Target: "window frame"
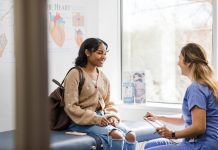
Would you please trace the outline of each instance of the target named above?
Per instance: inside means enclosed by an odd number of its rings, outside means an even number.
[[[217,46],[218,40],[217,38],[218,32],[217,28],[218,22],[217,10],[218,4],[216,0],[213,0],[212,3],[212,11],[213,9],[212,16],[213,21],[212,26],[212,65],[214,69],[216,76],[217,80],[218,78],[218,53]],[[121,90],[121,102],[123,105],[123,92],[122,88],[123,80],[123,62],[122,58],[123,48],[122,42],[123,44],[123,1],[125,0],[120,0],[120,50],[120,56],[121,72],[120,71],[121,78],[121,82],[120,86]],[[156,104],[158,104],[158,107],[163,108],[170,108],[176,106],[174,107],[178,108],[178,106],[182,105],[182,103],[180,104],[169,103],[161,102],[145,102],[147,103],[140,104],[135,104],[138,105],[143,105],[147,106],[148,103],[148,106],[152,105],[152,107],[155,107]],[[162,104],[164,104],[164,106],[159,106]]]

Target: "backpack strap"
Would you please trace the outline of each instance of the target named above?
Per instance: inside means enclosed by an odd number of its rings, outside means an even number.
[[[75,67],[79,72],[79,76],[80,80],[78,88],[79,92],[79,96],[80,95],[83,85],[85,81],[85,80],[82,69],[79,67]]]
[[[73,69],[77,69],[79,72],[79,79],[80,79],[78,88],[79,94],[80,95],[83,85],[85,81],[85,80],[82,69],[78,66],[74,67],[73,67],[69,69],[64,78],[62,82],[60,84],[57,80],[53,79],[51,80],[61,88],[64,89],[64,88],[63,84],[65,79],[69,72]]]

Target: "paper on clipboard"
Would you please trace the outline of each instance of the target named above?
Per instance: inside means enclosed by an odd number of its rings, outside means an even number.
[[[153,121],[149,120],[146,118],[143,119],[148,122],[152,127],[156,129],[156,128],[165,127],[166,125],[160,121],[157,120]],[[181,141],[181,139],[169,139],[170,141],[176,144],[180,143]]]
[[[157,128],[164,127],[165,125],[161,122],[157,120],[153,121],[149,120],[146,118],[143,119],[146,121],[156,129]]]

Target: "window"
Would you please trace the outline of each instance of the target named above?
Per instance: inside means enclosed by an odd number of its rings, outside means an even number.
[[[212,41],[213,5],[211,0],[133,0],[123,0],[121,4],[122,22],[122,96],[125,103],[163,102],[166,103],[181,103],[186,88],[190,81],[181,75],[179,67],[177,66],[178,58],[181,49],[187,42],[195,42],[201,44],[207,51],[209,57],[209,61],[212,62]]]

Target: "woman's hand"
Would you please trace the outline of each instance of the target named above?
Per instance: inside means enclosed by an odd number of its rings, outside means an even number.
[[[171,139],[172,137],[172,131],[165,127],[161,127],[156,129],[158,133],[159,133],[161,137]]]
[[[106,126],[111,123],[109,121],[106,117],[102,117],[101,121],[100,126]]]
[[[144,119],[147,119],[153,121],[158,120],[157,116],[149,112],[148,111],[144,117]]]
[[[119,122],[117,118],[115,117],[109,117],[108,120],[112,126],[116,127],[117,126]]]

